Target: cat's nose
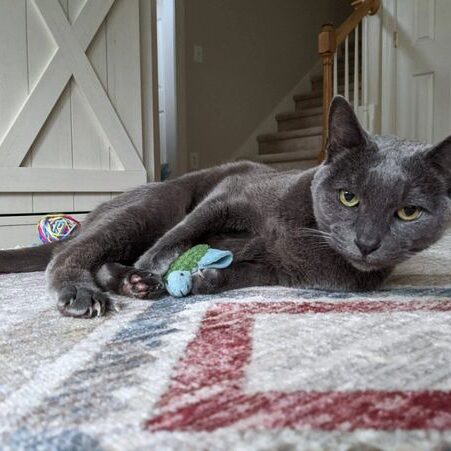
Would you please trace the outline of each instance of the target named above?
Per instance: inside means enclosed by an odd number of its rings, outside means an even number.
[[[366,240],[358,239],[359,238],[355,239],[355,243],[361,252],[362,256],[366,256],[375,251],[380,247],[381,243],[381,241],[377,239],[371,240]]]

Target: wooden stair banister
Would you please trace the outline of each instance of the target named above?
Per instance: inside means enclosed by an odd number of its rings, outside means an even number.
[[[352,14],[346,19],[336,31],[336,41],[337,47],[344,42],[345,38],[351,33],[362,20],[365,16],[370,15],[376,14],[379,9],[380,5],[380,0],[365,0],[361,1],[353,2],[353,5],[357,7]]]
[[[322,161],[325,155],[324,153],[327,140],[328,120],[328,107],[332,101],[333,89],[333,58],[337,47],[336,40],[336,33],[332,24],[324,24],[319,35],[319,52],[322,58],[323,68],[323,126],[322,145],[319,160]]]
[[[319,34],[318,44],[319,52],[322,58],[323,66],[323,128],[322,147],[318,160],[322,161],[324,158],[328,135],[328,111],[333,95],[333,60],[338,48],[367,15],[372,15],[376,14],[380,6],[380,0],[357,0],[352,3],[355,9],[353,13],[335,30],[332,24],[324,24]]]

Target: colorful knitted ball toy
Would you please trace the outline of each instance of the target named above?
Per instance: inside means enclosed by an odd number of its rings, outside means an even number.
[[[42,217],[37,226],[40,240],[44,244],[67,239],[71,234],[81,226],[78,221],[69,215],[56,214],[54,215],[49,215]]]

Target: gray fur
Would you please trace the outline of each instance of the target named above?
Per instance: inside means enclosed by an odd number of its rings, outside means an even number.
[[[446,141],[434,147],[390,137],[370,137],[360,126],[349,104],[342,98],[335,98],[330,110],[330,134],[326,160],[320,167],[307,171],[277,172],[263,165],[249,162],[232,163],[189,174],[172,181],[148,184],[126,193],[100,206],[89,215],[80,234],[57,249],[47,269],[48,286],[56,295],[60,311],[65,315],[87,317],[104,313],[108,305],[107,291],[145,298],[156,298],[162,294],[161,278],[173,259],[194,244],[206,242],[216,247],[234,251],[234,262],[229,269],[205,271],[195,276],[193,293],[209,293],[255,285],[279,285],[337,290],[365,290],[377,288],[396,264],[430,245],[440,237],[450,217],[450,142]],[[423,208],[423,214],[415,221],[403,222],[395,217],[396,209],[413,204]],[[361,204],[353,208],[343,206],[337,198],[340,188],[359,194]],[[9,272],[8,261],[10,254],[0,253],[0,271]],[[372,250],[365,255],[361,249],[364,244]]]

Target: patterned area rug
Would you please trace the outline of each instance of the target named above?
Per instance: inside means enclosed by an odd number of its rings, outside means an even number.
[[[279,288],[261,288],[241,290],[217,296],[191,297],[180,300],[168,298],[154,303],[117,298],[121,311],[102,319],[78,320],[60,317],[45,292],[43,273],[0,276],[0,450],[296,450],[422,450],[443,449],[451,440],[451,289],[444,286],[399,288],[394,286],[370,294],[336,293]]]

